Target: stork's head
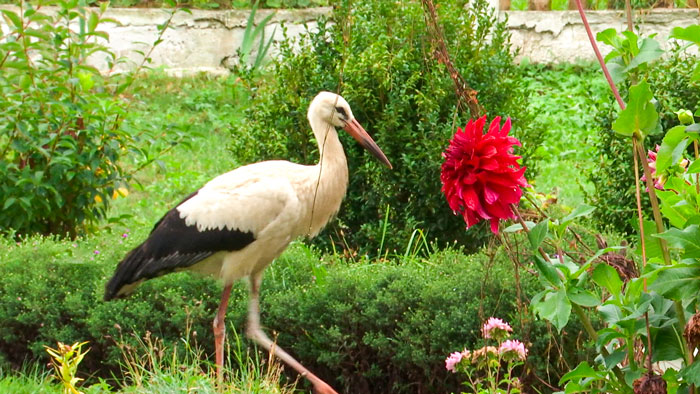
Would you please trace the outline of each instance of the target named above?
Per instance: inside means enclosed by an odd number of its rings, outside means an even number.
[[[389,161],[382,151],[371,137],[358,122],[355,118],[346,100],[342,97],[334,93],[324,91],[319,93],[312,102],[309,108],[308,115],[309,121],[313,124],[315,119],[321,119],[334,127],[345,129],[352,136],[366,149],[379,160],[390,168],[393,168]]]

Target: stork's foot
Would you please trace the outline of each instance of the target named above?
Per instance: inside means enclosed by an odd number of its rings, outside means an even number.
[[[319,381],[315,382],[314,386],[314,390],[313,390],[315,394],[338,394],[333,388],[324,382],[319,380]]]

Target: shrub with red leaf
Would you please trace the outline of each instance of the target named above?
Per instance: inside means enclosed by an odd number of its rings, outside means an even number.
[[[520,157],[513,154],[513,145],[522,145],[516,138],[508,136],[511,126],[510,118],[506,119],[504,125],[500,127],[501,118],[497,117],[490,123],[487,134],[482,134],[487,118],[484,116],[475,121],[471,119],[464,128],[458,128],[443,156],[445,160],[442,165],[441,174],[442,190],[450,207],[455,214],[462,214],[468,228],[483,220],[490,220],[492,233],[498,233],[498,221],[515,217],[510,206],[519,202],[522,195],[521,187],[528,186],[524,173],[526,168],[519,165],[517,161]]]

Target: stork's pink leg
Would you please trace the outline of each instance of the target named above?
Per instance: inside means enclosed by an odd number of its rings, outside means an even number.
[[[286,352],[271,341],[262,330],[260,326],[259,311],[259,290],[262,278],[262,273],[251,275],[250,286],[250,294],[248,318],[248,324],[246,333],[248,337],[273,354],[295,370],[303,377],[307,379],[313,384],[315,393],[320,394],[338,394],[333,388],[312,373]]]
[[[224,287],[220,303],[217,314],[213,322],[213,328],[215,339],[216,370],[217,381],[222,382],[223,378],[222,372],[223,366],[223,359],[224,355],[223,350],[223,346],[225,338],[225,316],[232,287],[232,283]]]

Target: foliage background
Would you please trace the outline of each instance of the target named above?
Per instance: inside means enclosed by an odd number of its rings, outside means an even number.
[[[440,192],[439,172],[442,159],[441,154],[456,127],[467,121],[466,111],[457,111],[453,84],[443,65],[439,64],[433,55],[435,44],[426,31],[420,2],[387,2],[359,1],[345,4],[336,10],[333,21],[320,20],[318,32],[305,34],[298,43],[299,51],[288,41],[281,45],[282,58],[274,62],[272,76],[257,91],[247,114],[248,122],[234,133],[233,153],[247,162],[275,158],[289,158],[294,162],[313,163],[318,160],[316,144],[310,141],[306,113],[310,100],[321,90],[338,91],[349,101],[356,117],[376,140],[394,166],[392,172],[375,162],[349,137],[341,133],[348,159],[351,177],[348,193],[337,223],[319,237],[324,243],[330,238],[336,246],[366,253],[397,249],[418,228],[424,229],[428,239],[436,239],[443,245],[457,241],[473,249],[482,242],[479,227],[465,233],[463,224],[451,217]],[[483,0],[470,2],[450,1],[441,3],[439,9],[447,47],[455,64],[469,85],[479,92],[479,99],[489,117],[511,116],[515,133],[527,147],[537,146],[540,133],[529,128],[522,83],[518,78],[504,22],[498,22]],[[517,152],[530,157],[526,148]],[[263,147],[258,143],[262,138],[268,142]],[[388,221],[383,220],[388,209]]]

